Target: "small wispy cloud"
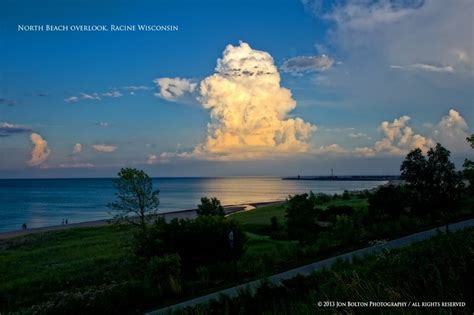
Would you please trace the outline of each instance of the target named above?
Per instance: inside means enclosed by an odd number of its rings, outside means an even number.
[[[455,69],[451,66],[442,66],[429,64],[419,63],[414,63],[416,64],[406,65],[390,65],[390,68],[395,69],[410,71],[425,71],[430,72],[449,73],[453,73]]]
[[[95,144],[97,145],[92,145],[92,147],[96,152],[103,153],[109,153],[114,152],[117,148],[118,147],[114,145],[100,144]]]
[[[3,105],[9,106],[13,106],[17,104],[17,101],[12,99],[2,98],[0,98],[0,104]]]
[[[67,103],[74,103],[78,101],[79,101],[79,97],[75,96],[70,96],[72,97],[69,97],[63,100]]]
[[[0,124],[0,136],[4,137],[7,136],[20,133],[29,132],[32,130],[30,127],[22,125],[17,124],[13,124],[5,122],[1,123]]]
[[[110,124],[107,122],[98,122],[96,125],[103,128],[109,127]]]
[[[81,100],[86,100],[101,101],[102,97],[106,97],[117,98],[123,96],[123,95],[120,91],[116,90],[111,90],[111,91],[100,93],[86,93],[82,92],[77,95],[71,96],[63,100],[67,103],[73,103],[77,102]]]
[[[120,92],[115,90],[113,91],[112,91],[100,94],[103,96],[116,98],[124,95]]]
[[[335,60],[324,54],[323,54],[319,56],[300,56],[294,57],[284,61],[284,62],[280,68],[283,72],[299,75],[306,73],[315,72],[320,72],[325,71],[331,68]]]
[[[142,91],[151,90],[154,88],[152,87],[140,85],[141,86],[135,86],[131,85],[133,86],[125,86],[121,87],[122,90],[129,91]]]
[[[53,169],[57,168],[62,169],[69,169],[88,168],[94,168],[95,166],[94,164],[90,163],[60,163],[62,164],[57,164],[53,165],[49,164],[44,164],[40,166],[40,168],[45,169]]]
[[[358,138],[367,137],[367,134],[359,132],[356,133],[352,132],[353,133],[349,133],[349,137],[352,138]]]
[[[91,93],[93,94],[83,93],[84,92],[80,93],[80,97],[81,99],[94,100],[101,100],[101,98],[98,93]]]

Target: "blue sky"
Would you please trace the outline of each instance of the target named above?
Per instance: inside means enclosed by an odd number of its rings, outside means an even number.
[[[8,1],[1,3],[0,98],[0,177],[44,177],[111,176],[123,165],[143,168],[155,176],[188,176],[324,174],[332,167],[343,173],[397,173],[400,161],[408,150],[418,146],[426,149],[438,140],[448,147],[458,161],[472,154],[462,139],[472,132],[474,91],[472,1],[461,0],[447,7],[439,0],[415,1],[386,0],[372,1],[281,1],[142,1],[138,4],[132,1]],[[180,30],[172,32],[18,32],[17,24],[92,24],[145,24],[178,25]],[[219,57],[224,65],[238,63],[244,68],[263,58],[261,66],[276,70],[271,76],[271,94],[256,98],[268,88],[256,77],[242,80],[215,69]],[[236,94],[225,97],[202,93],[203,83],[217,91],[224,88],[223,81],[237,85]],[[247,120],[248,113],[256,114],[274,109],[276,116],[255,121]],[[224,113],[229,113],[244,120],[233,128]],[[249,97],[244,106],[232,102],[243,93]],[[235,147],[224,142],[235,136],[241,141]],[[285,88],[293,95],[285,100]],[[228,44],[234,45],[222,56]],[[166,77],[174,81],[155,81]],[[271,98],[281,92],[283,96],[277,99]],[[255,134],[262,136],[255,142]]]

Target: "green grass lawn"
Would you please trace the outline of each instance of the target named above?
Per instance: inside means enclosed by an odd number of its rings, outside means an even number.
[[[59,292],[73,287],[78,288],[98,283],[106,283],[118,278],[127,277],[127,268],[121,264],[130,253],[128,240],[130,236],[129,230],[123,227],[107,226],[108,227],[79,228],[29,235],[8,240],[0,243],[0,304],[26,305],[33,301],[45,300],[46,296],[52,292]]]
[[[236,213],[230,216],[230,218],[235,220],[242,224],[244,228],[254,232],[258,231],[258,227],[263,225],[268,226],[272,217],[275,216],[282,225],[285,221],[285,203],[267,206],[248,211]],[[345,205],[351,206],[358,210],[366,210],[368,206],[368,200],[355,197],[352,197],[348,200],[338,199],[330,201],[320,206],[320,208],[325,209],[332,205],[336,206]]]

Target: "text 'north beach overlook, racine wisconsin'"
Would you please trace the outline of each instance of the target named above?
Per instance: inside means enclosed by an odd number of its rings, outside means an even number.
[[[75,24],[71,25],[65,24],[17,24],[17,31],[22,32],[164,32],[172,32],[179,31],[179,25],[144,24],[111,24],[107,25],[103,24]]]

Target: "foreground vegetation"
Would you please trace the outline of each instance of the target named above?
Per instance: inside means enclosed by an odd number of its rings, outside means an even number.
[[[451,308],[434,306],[429,308],[430,313],[441,313],[472,314],[474,307],[474,284],[472,280],[472,271],[474,267],[474,227],[451,234],[442,235],[400,250],[393,250],[362,258],[354,259],[353,263],[340,262],[328,270],[319,271],[308,277],[298,277],[284,281],[281,286],[265,284],[253,295],[247,291],[242,292],[237,298],[231,299],[224,297],[208,304],[176,311],[175,314],[311,314],[323,312],[328,313],[357,313],[357,307],[343,306],[339,307],[331,306],[322,307],[317,304],[325,301],[354,302],[380,301],[385,302],[465,302],[467,306]],[[387,307],[383,308],[371,308],[371,313],[389,314],[410,313],[419,313],[421,308],[394,308]]]
[[[92,313],[139,313],[147,309],[157,308],[302,265],[389,239],[449,223],[474,217],[474,195],[471,186],[465,190],[461,175],[449,160],[449,152],[439,145],[425,156],[418,149],[411,152],[402,164],[402,174],[406,184],[384,186],[373,192],[345,192],[341,195],[329,195],[313,193],[290,196],[285,202],[225,217],[221,203],[215,198],[202,197],[197,219],[165,221],[156,217],[159,191],[154,189],[147,174],[135,169],[122,169],[114,183],[117,189],[117,200],[109,206],[117,212],[117,225],[94,228],[81,228],[30,235],[0,242],[0,313],[7,312],[61,314]],[[328,286],[315,288],[301,283],[303,297],[318,289],[329,298],[348,290],[328,281]],[[391,289],[389,281],[386,287],[371,289],[372,283],[366,283],[367,295]],[[416,284],[412,282],[406,292],[393,285],[393,295],[411,294]],[[298,302],[280,306],[285,310],[300,310]],[[436,272],[424,280],[431,285],[439,276]],[[399,261],[403,268],[415,267],[410,261]],[[431,265],[422,263],[417,270],[425,272]],[[239,308],[230,301],[227,307],[233,312]],[[278,295],[281,289],[270,288],[269,293]],[[453,288],[446,287],[440,289],[443,294]],[[243,297],[240,301],[244,304],[252,299]],[[466,258],[453,256],[453,261]],[[460,271],[456,265],[452,273]],[[383,269],[378,269],[381,277]]]
[[[0,304],[2,312],[12,311],[72,314],[80,312],[112,312],[131,313],[171,304],[175,302],[288,269],[367,245],[378,239],[389,238],[443,224],[442,220],[402,217],[398,220],[377,221],[362,228],[340,223],[321,231],[317,240],[308,244],[300,244],[283,233],[286,204],[278,204],[231,216],[246,232],[245,250],[237,263],[235,276],[232,261],[206,262],[189,273],[179,269],[181,262],[168,255],[168,262],[156,261],[147,264],[135,254],[134,239],[135,235],[133,227],[125,225],[88,228],[80,228],[29,235],[5,241],[0,246]],[[356,210],[354,217],[361,217],[368,212],[368,198],[353,194],[349,199],[332,199],[321,206],[326,209],[335,205],[353,206]],[[472,216],[472,199],[466,199],[463,206],[452,218],[453,222]],[[276,216],[279,223],[275,234],[271,218]]]

